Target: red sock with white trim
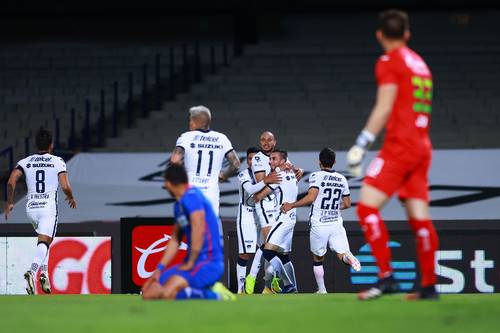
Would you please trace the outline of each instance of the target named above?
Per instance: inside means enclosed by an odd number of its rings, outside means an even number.
[[[415,235],[416,241],[416,246],[421,276],[421,286],[426,287],[431,286],[436,284],[437,280],[435,272],[435,254],[439,244],[438,236],[431,220],[422,220],[410,219],[409,222],[412,229]]]
[[[378,274],[379,278],[384,278],[390,276],[392,273],[392,269],[390,264],[391,258],[391,253],[388,245],[389,237],[386,226],[381,217],[378,209],[369,207],[361,203],[357,207],[357,212],[364,235],[371,248],[373,256],[375,257],[379,272]]]

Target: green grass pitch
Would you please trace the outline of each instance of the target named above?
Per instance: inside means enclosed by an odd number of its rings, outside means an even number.
[[[262,295],[240,296],[236,302],[189,301],[179,302],[151,301],[145,302],[137,295],[91,295],[9,296],[0,296],[0,325],[2,332],[134,332],[138,333],[163,332],[229,332],[233,333],[258,332],[289,333],[352,332],[367,333],[380,332],[423,333],[446,332],[500,332],[500,294],[486,295],[444,295],[439,302],[407,302],[402,300],[402,295],[389,296],[375,301],[365,302],[357,301],[354,294],[332,294],[326,295],[300,294],[296,295]]]

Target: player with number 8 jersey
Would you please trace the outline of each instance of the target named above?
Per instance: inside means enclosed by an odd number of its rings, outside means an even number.
[[[39,152],[19,161],[9,177],[7,189],[7,200],[5,212],[5,216],[7,220],[13,208],[14,195],[17,182],[24,174],[27,186],[26,205],[27,214],[38,236],[36,251],[30,268],[24,275],[27,284],[26,289],[28,294],[35,294],[35,281],[38,271],[42,272],[39,279],[42,290],[46,293],[51,293],[48,271],[48,262],[51,243],[56,234],[58,219],[58,187],[60,183],[70,207],[76,209],[76,204],[67,175],[66,165],[63,159],[53,154],[52,133],[42,128],[36,134],[36,144]]]

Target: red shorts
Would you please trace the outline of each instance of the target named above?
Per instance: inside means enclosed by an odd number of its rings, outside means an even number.
[[[373,186],[391,196],[397,191],[399,198],[403,200],[411,198],[429,201],[428,184],[428,173],[430,168],[432,155],[431,151],[420,154],[415,154],[412,152],[402,151],[398,155],[381,150],[378,156],[371,162],[366,171],[364,183]]]

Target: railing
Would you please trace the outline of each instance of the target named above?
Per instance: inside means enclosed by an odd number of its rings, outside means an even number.
[[[57,117],[53,118],[54,146],[56,150],[66,149],[70,151],[74,151],[80,148],[85,152],[94,146],[104,147],[107,136],[116,138],[119,134],[120,124],[126,128],[131,128],[138,117],[147,118],[151,109],[161,110],[163,101],[175,101],[178,92],[187,92],[193,83],[202,82],[204,74],[199,42],[192,45],[184,44],[181,47],[182,61],[179,67],[176,67],[175,48],[171,47],[167,55],[156,54],[152,62],[154,66],[154,79],[151,86],[148,81],[148,73],[149,63],[143,63],[141,70],[141,90],[137,96],[134,90],[134,72],[127,72],[127,99],[120,109],[119,90],[120,82],[114,81],[110,90],[100,89],[99,101],[86,98],[82,109],[74,105],[69,108],[70,115],[69,124],[61,123],[61,119]],[[216,59],[216,45],[209,46],[207,74],[215,74],[218,68],[229,66],[228,44],[222,43],[222,59]],[[169,58],[168,74],[164,76],[161,70],[161,62],[164,56]],[[92,107],[99,105],[96,126],[91,126]],[[14,163],[14,148],[10,147],[1,152],[0,157],[4,154],[10,154],[10,164]],[[106,102],[110,95],[112,99],[112,111],[108,116],[106,112]],[[83,110],[83,124],[77,124],[77,109]],[[28,156],[30,149],[29,138],[25,138],[25,152]],[[65,137],[61,137],[61,128],[69,127],[69,134]]]

